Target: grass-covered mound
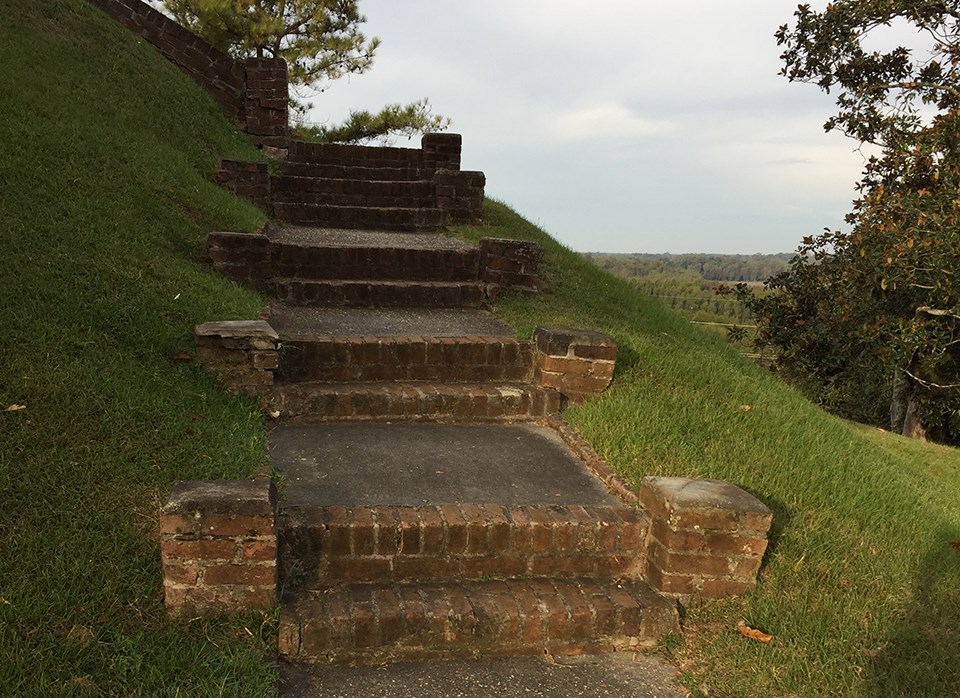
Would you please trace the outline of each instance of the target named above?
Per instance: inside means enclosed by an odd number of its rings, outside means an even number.
[[[263,432],[254,404],[225,394],[203,370],[172,358],[192,345],[192,325],[210,319],[253,318],[259,309],[259,299],[214,276],[202,262],[202,239],[211,228],[254,230],[262,214],[216,187],[211,177],[220,156],[259,157],[226,120],[217,104],[160,55],[83,0],[4,0],[0,25],[0,268],[0,493],[0,694],[28,696],[77,695],[268,695],[274,670],[261,661],[271,627],[255,616],[235,623],[169,622],[163,609],[156,518],[160,502],[176,479],[250,477],[265,461]]]
[[[724,339],[698,330],[626,282],[600,270],[500,204],[489,203],[485,210],[486,226],[459,229],[462,237],[499,236],[538,241],[546,248],[547,294],[498,302],[497,314],[527,334],[538,324],[596,329],[610,333],[619,344],[618,368],[613,385],[601,398],[567,411],[566,418],[635,486],[644,475],[656,474],[726,479],[751,491],[775,511],[774,531],[759,590],[741,601],[696,605],[689,609],[685,647],[673,651],[685,671],[684,681],[696,693],[705,684],[710,696],[849,695],[892,696],[953,695],[960,687],[960,553],[949,544],[960,539],[960,451],[911,441],[832,418],[758,366],[738,356]],[[741,638],[734,626],[738,618],[775,636],[769,646]]]

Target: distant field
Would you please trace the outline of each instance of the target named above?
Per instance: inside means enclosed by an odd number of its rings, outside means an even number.
[[[731,287],[738,283],[759,287],[772,275],[787,269],[793,254],[750,255],[688,254],[679,255],[630,253],[626,254],[585,253],[596,265],[627,280],[643,294],[653,297],[688,320],[714,333],[726,336],[737,348],[740,353],[755,359],[765,359],[753,347],[755,329],[750,311],[731,295],[720,295],[717,290],[724,286]]]

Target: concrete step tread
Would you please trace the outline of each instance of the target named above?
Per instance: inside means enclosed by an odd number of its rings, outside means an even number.
[[[441,281],[315,280],[291,278],[274,278],[273,285],[274,295],[278,300],[291,306],[308,307],[326,306],[382,308],[460,308],[480,306],[486,296],[486,284],[470,281],[445,282]]]
[[[418,250],[468,250],[474,248],[461,240],[436,233],[404,232],[392,232],[301,226],[288,226],[276,225],[269,228],[267,235],[271,241],[286,245],[330,247],[388,248]]]
[[[353,309],[292,307],[272,302],[262,315],[280,336],[287,339],[321,336],[353,337],[358,336],[387,337],[451,337],[476,336],[506,338],[515,338],[514,330],[487,312],[473,309],[427,308],[357,308]]]
[[[561,399],[556,391],[520,383],[491,382],[487,383],[446,383],[423,381],[383,381],[360,383],[301,382],[276,384],[267,400],[268,409],[290,423],[301,424],[348,421],[399,422],[512,422],[533,420],[559,413]]]
[[[278,646],[283,656],[303,661],[375,661],[446,656],[532,654],[547,650],[559,654],[620,649],[653,645],[666,633],[680,631],[676,604],[661,597],[639,580],[543,579],[481,580],[460,583],[412,584],[350,584],[307,595],[282,606]]]

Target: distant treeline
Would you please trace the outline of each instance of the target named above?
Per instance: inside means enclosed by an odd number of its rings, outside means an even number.
[[[761,282],[773,275],[787,269],[789,260],[793,257],[793,253],[740,255],[706,254],[655,254],[633,253],[616,254],[604,253],[584,253],[602,268],[625,278],[648,276],[652,274],[668,274],[680,272],[692,272],[707,280],[731,282]]]

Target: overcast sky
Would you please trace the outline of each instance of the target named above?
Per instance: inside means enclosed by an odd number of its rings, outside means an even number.
[[[315,99],[309,121],[341,120],[351,108],[377,109],[388,103],[429,97],[435,111],[454,119],[451,131],[463,134],[463,167],[487,173],[487,195],[504,201],[577,251],[754,253],[792,251],[804,235],[840,225],[851,202],[863,159],[850,140],[823,132],[822,124],[832,111],[832,97],[779,77],[779,51],[773,35],[778,26],[791,20],[796,0],[690,0],[680,3],[645,0],[594,0],[590,3],[549,0],[486,0],[482,2],[439,0],[361,0],[365,32],[383,39],[371,72],[338,81]]]

